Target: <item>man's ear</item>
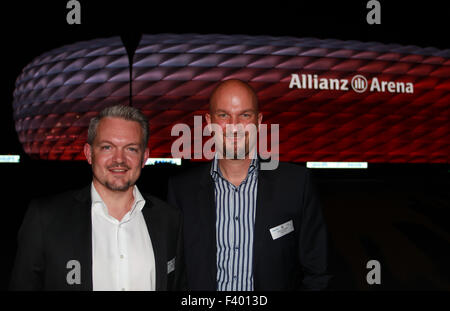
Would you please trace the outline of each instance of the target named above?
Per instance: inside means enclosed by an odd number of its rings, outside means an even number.
[[[207,114],[206,112],[205,117],[207,124],[207,126],[206,126],[210,134],[212,132],[211,123],[211,116],[208,112]]]
[[[261,125],[263,117],[263,115],[260,111],[258,114],[258,130],[260,125]]]
[[[142,168],[145,166],[147,161],[149,157],[149,148],[145,148],[143,157]]]
[[[208,125],[211,124],[211,115],[208,113],[206,113],[205,116],[206,121]]]
[[[91,165],[92,165],[92,152],[91,145],[87,143],[85,143],[84,148],[84,153],[88,163]]]

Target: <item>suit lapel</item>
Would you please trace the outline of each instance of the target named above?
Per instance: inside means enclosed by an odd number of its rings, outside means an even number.
[[[272,206],[273,198],[273,182],[270,175],[273,171],[262,170],[258,170],[258,177],[257,201],[255,221],[253,254],[253,266],[254,288],[257,291],[259,283],[257,270],[259,262],[262,258],[261,250],[265,247],[264,239],[264,235],[269,233],[265,231],[268,230],[266,223],[269,218],[270,220],[270,207]]]
[[[143,215],[145,220],[150,237],[154,254],[155,260],[155,290],[158,291],[167,290],[167,259],[165,255],[166,252],[163,233],[167,230],[162,227],[162,222],[158,220],[158,216],[156,213],[154,208],[152,208],[152,204],[151,200],[147,197],[145,197],[146,203],[142,210]]]
[[[203,226],[198,230],[202,230],[200,239],[204,239],[205,250],[201,253],[206,256],[206,267],[199,267],[199,269],[206,269],[206,277],[207,275],[206,284],[207,290],[216,290],[217,265],[216,258],[217,251],[216,238],[216,210],[214,194],[214,184],[211,178],[209,165],[205,165],[205,169],[202,175],[196,198],[197,200],[196,205],[200,214],[198,215],[203,221]]]
[[[73,241],[73,247],[75,255],[75,258],[80,258],[81,270],[81,281],[80,290],[89,291],[93,291],[92,268],[92,229],[91,206],[91,202],[90,185],[75,193],[76,202],[75,205],[75,215],[78,215],[78,219],[74,219],[74,223],[78,224]]]

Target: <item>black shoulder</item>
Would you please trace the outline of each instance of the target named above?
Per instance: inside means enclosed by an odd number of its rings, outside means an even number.
[[[283,177],[290,178],[290,177],[295,178],[302,177],[310,173],[308,168],[305,167],[299,164],[284,162],[279,162],[278,166],[275,170],[271,171],[265,171],[268,172],[274,172],[272,173]]]
[[[298,173],[299,172],[304,172],[308,170],[307,168],[299,164],[295,163],[284,162],[280,162],[279,165],[278,169],[285,171],[294,171]]]
[[[81,189],[71,190],[57,194],[38,197],[31,200],[28,209],[28,213],[41,215],[40,217],[47,223],[51,223],[54,221],[65,219],[74,213],[77,207],[82,206],[89,206],[90,198],[90,187],[88,186]]]
[[[168,213],[170,214],[177,215],[181,212],[180,211],[165,201],[160,199],[157,197],[150,194],[143,194],[144,198],[150,203],[151,208],[154,208],[159,210],[163,210]]]
[[[193,183],[197,183],[201,180],[208,176],[210,170],[211,164],[211,162],[207,162],[192,168],[190,168],[183,172],[169,178],[169,181],[174,184],[180,184],[187,185]]]
[[[78,201],[90,200],[90,187],[85,187],[81,189],[70,190],[60,193],[34,198],[30,201],[30,205],[37,206],[40,208],[49,208],[54,206],[60,208],[71,205]]]

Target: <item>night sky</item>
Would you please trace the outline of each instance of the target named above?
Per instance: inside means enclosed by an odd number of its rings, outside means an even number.
[[[256,1],[211,1],[207,2],[189,1],[178,2],[172,1],[123,1],[111,3],[107,1],[81,1],[81,25],[67,25],[66,16],[70,10],[66,8],[67,1],[34,1],[32,2],[16,2],[3,6],[3,13],[1,18],[3,41],[3,64],[6,69],[3,73],[2,99],[3,105],[1,116],[2,135],[7,141],[0,146],[0,154],[24,154],[15,132],[12,111],[14,83],[23,68],[37,56],[45,52],[63,45],[96,38],[120,35],[130,47],[141,34],[164,33],[209,33],[312,37],[324,39],[356,40],[366,42],[374,41],[389,44],[415,45],[421,47],[450,48],[448,33],[450,13],[435,1],[418,2],[381,1],[381,25],[369,25],[366,21],[367,14],[370,10],[366,8],[367,1],[274,1],[270,2]]]

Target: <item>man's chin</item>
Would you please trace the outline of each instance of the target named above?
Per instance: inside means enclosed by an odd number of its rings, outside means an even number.
[[[234,151],[229,150],[228,152],[223,155],[223,159],[236,160],[240,160],[245,159],[248,154],[242,150],[238,152],[239,151],[233,150]]]
[[[133,186],[131,183],[132,182],[129,182],[125,184],[114,184],[107,182],[105,183],[105,187],[112,191],[116,191],[123,192],[127,191],[129,188]]]

